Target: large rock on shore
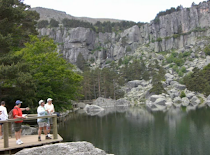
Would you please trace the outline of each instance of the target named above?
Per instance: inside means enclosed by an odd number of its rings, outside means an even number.
[[[102,112],[103,110],[104,112],[104,108],[101,107],[96,105],[88,105],[88,104],[84,107],[84,111],[89,115],[96,115]]]
[[[116,104],[116,100],[109,99],[100,97],[98,98],[94,101],[93,100],[93,105],[96,105],[102,107],[114,107]]]
[[[68,155],[66,154],[71,155],[108,155],[106,152],[93,146],[91,143],[85,142],[71,142],[67,143],[62,143],[50,145],[45,145],[40,147],[36,147],[32,148],[24,149],[15,154],[16,155]]]

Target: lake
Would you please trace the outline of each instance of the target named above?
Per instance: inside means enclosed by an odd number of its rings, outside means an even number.
[[[63,123],[59,124],[58,132],[63,137],[65,142],[80,141],[87,141],[93,144],[94,146],[106,151],[108,153],[112,153],[116,155],[188,155],[201,155],[210,154],[210,108],[205,108],[188,111],[184,108],[178,109],[171,109],[165,112],[152,112],[143,107],[131,107],[129,108],[121,107],[116,109],[108,109],[98,115],[93,116],[89,116],[80,111]]]

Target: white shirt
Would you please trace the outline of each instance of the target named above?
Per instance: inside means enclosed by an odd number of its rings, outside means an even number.
[[[8,115],[6,107],[2,106],[0,106],[0,111],[2,111],[2,115],[1,113],[0,118],[2,120],[7,120],[8,119]]]
[[[46,103],[45,105],[45,109],[49,111],[50,115],[51,114],[55,112],[54,107],[54,106],[51,102],[51,104]],[[52,112],[51,113],[51,111],[52,111]]]

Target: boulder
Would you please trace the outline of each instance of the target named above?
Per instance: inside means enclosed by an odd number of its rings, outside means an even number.
[[[119,99],[117,100],[115,105],[118,106],[129,106],[130,104],[130,102],[124,99]]]
[[[183,97],[182,100],[182,106],[188,106],[190,102],[188,98],[187,97]]]
[[[187,93],[186,96],[189,100],[194,96],[195,96],[195,94],[191,92],[192,93]]]
[[[187,86],[177,83],[173,85],[176,87],[174,88],[177,88],[179,90],[184,90],[186,87]]]
[[[209,100],[210,102],[210,94],[207,98],[207,100]]]
[[[77,103],[77,107],[81,109],[83,109],[86,105],[86,104],[82,102],[78,102],[80,103]]]
[[[103,110],[104,112],[104,108],[101,107],[96,105],[89,105],[87,104],[84,109],[85,112],[89,115],[96,115],[102,112]]]
[[[165,76],[166,79],[173,79],[175,77],[169,73],[166,73]]]
[[[130,89],[133,88],[138,87],[138,85],[139,85],[143,82],[140,80],[135,80],[133,81],[129,81],[127,84],[127,85]]]
[[[33,135],[38,134],[38,132],[37,128],[31,127],[26,125],[22,125],[22,133],[20,134],[25,135]]]
[[[164,98],[157,98],[159,99],[155,99],[157,100],[153,103],[159,105],[163,106],[167,105],[164,103],[166,103],[166,99]]]
[[[154,102],[159,98],[165,98],[161,95],[153,95],[150,97],[150,101]]]
[[[30,148],[24,149],[16,153],[15,155],[62,155],[66,154],[73,155],[108,155],[106,152],[93,146],[91,143],[87,142],[68,142],[66,143],[61,143],[57,144],[45,145],[43,146]]]
[[[182,103],[182,99],[179,97],[175,97],[173,101],[173,102],[177,104],[181,104]]]
[[[200,99],[199,99],[195,96],[194,95],[190,101],[190,103],[192,106],[196,106],[200,103]]]
[[[210,100],[207,100],[206,103],[210,108]]]
[[[93,105],[97,105],[101,107],[115,107],[116,101],[111,99],[109,99],[100,97],[98,98],[94,101],[93,100]]]

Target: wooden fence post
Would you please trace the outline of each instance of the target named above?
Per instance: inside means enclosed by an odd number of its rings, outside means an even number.
[[[53,135],[54,139],[58,139],[57,133],[58,135],[57,126],[57,115],[53,117]]]
[[[8,148],[9,146],[9,140],[8,142],[9,135],[8,122],[5,122],[3,126],[4,126],[4,148]]]

